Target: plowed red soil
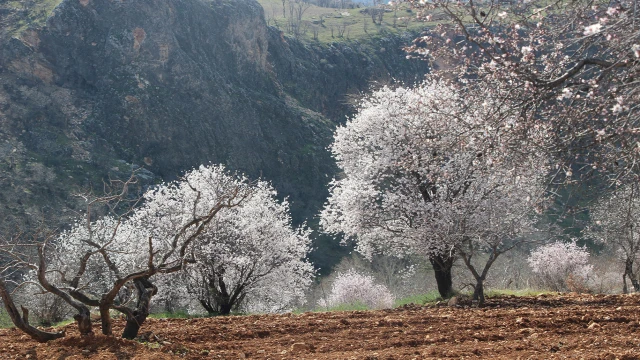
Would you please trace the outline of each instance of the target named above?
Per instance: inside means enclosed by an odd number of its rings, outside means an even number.
[[[569,295],[565,296],[505,297],[491,299],[486,308],[422,306],[410,305],[395,310],[239,316],[193,319],[148,320],[143,327],[141,341],[130,341],[98,335],[80,339],[74,325],[68,325],[66,338],[40,345],[15,329],[0,330],[0,359],[210,359],[411,359],[451,358],[514,359],[640,359],[640,295]],[[122,321],[116,320],[116,332],[122,328]]]

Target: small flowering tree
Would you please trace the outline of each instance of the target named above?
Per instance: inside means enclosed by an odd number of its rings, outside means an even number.
[[[527,260],[534,273],[538,274],[543,284],[550,289],[556,291],[565,291],[570,290],[567,280],[578,281],[582,283],[586,282],[589,278],[593,270],[593,266],[589,264],[589,254],[587,250],[578,246],[574,243],[555,242],[535,249]]]
[[[612,248],[617,254],[624,265],[623,282],[623,292],[628,294],[627,278],[629,279],[635,292],[640,291],[640,283],[634,266],[640,255],[640,190],[637,183],[632,183],[624,187],[619,188],[610,194],[606,194],[591,210],[590,215],[592,223],[586,230],[586,234],[593,237],[598,241]]]
[[[499,256],[524,243],[535,242],[538,238],[536,226],[537,215],[543,207],[545,166],[534,161],[527,166],[510,168],[510,172],[521,172],[518,174],[497,172],[483,177],[478,189],[469,189],[467,207],[460,207],[453,218],[462,225],[458,235],[460,240],[456,243],[456,250],[475,279],[473,299],[478,301],[480,307],[485,303],[484,283],[491,268]],[[487,256],[485,261],[479,262],[481,254]]]
[[[413,89],[399,88],[394,90],[384,88],[363,101],[358,114],[336,132],[332,152],[343,172],[343,178],[333,181],[329,200],[321,215],[321,226],[330,233],[343,233],[357,241],[357,250],[367,256],[377,252],[386,252],[400,256],[409,253],[424,256],[430,260],[434,268],[439,291],[444,298],[452,293],[451,268],[456,254],[462,254],[468,267],[473,254],[479,249],[492,249],[493,259],[481,273],[470,267],[479,282],[478,291],[482,292],[481,283],[493,261],[502,251],[510,249],[503,240],[512,239],[524,229],[520,226],[533,209],[541,205],[542,179],[547,170],[544,152],[528,147],[522,138],[544,138],[545,126],[523,127],[513,113],[503,112],[504,104],[482,94],[460,89],[457,85],[440,80],[430,80]],[[492,246],[479,245],[488,241]]]
[[[292,227],[287,200],[280,202],[275,198],[276,192],[271,186],[264,182],[257,182],[251,197],[240,206],[228,210],[216,217],[201,235],[201,239],[193,250],[195,263],[187,268],[185,273],[177,275],[184,278],[187,292],[195,297],[209,314],[227,314],[234,309],[244,309],[249,311],[268,312],[282,311],[304,301],[305,290],[310,284],[314,275],[313,266],[306,259],[310,246],[309,231]]]
[[[318,304],[320,307],[329,308],[344,305],[351,305],[362,304],[371,309],[377,309],[393,307],[394,301],[394,297],[384,285],[376,284],[375,279],[371,276],[361,274],[350,268],[347,272],[338,274],[333,282],[331,290],[326,299],[321,299]]]

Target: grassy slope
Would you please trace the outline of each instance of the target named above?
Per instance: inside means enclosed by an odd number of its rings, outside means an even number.
[[[405,5],[400,6],[397,12],[396,28],[393,26],[394,20],[394,13],[385,13],[382,25],[372,23],[371,15],[359,13],[366,8],[346,9],[325,8],[312,5],[304,12],[302,20],[310,25],[308,29],[301,37],[308,40],[313,40],[313,27],[318,31],[317,41],[323,43],[345,40],[363,39],[386,33],[397,33],[409,30],[417,31],[428,24],[415,20],[415,14]],[[256,0],[263,6],[268,24],[279,28],[286,32],[290,10],[286,9],[286,18],[282,14],[282,0]],[[343,36],[339,38],[338,29],[346,26]],[[322,25],[312,23],[319,22],[322,15],[324,15],[324,21]]]
[[[60,4],[63,0],[43,0],[21,1],[14,1],[0,2],[0,8],[9,10],[10,14],[7,16],[9,21],[5,26],[7,26],[7,33],[11,36],[15,36],[30,27],[40,27],[45,25],[46,20],[56,6]]]

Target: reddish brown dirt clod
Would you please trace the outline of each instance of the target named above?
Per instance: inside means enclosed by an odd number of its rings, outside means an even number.
[[[73,324],[66,327],[68,337],[39,345],[14,329],[0,329],[0,359],[185,359],[427,359],[438,358],[501,359],[581,359],[640,359],[640,339],[638,325],[640,321],[640,295],[619,295],[613,296],[572,294],[567,296],[505,297],[489,300],[486,308],[454,307],[407,306],[392,310],[270,315],[234,316],[192,320],[175,319],[163,320],[149,319],[143,326],[143,341],[131,341],[99,335],[89,338],[80,338]],[[114,320],[114,332],[118,334],[124,324],[122,320]]]

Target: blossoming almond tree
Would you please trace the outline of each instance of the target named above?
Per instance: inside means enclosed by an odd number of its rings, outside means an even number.
[[[326,299],[321,299],[318,304],[320,307],[329,308],[344,305],[354,305],[361,304],[366,306],[371,309],[392,308],[395,299],[393,295],[383,284],[376,284],[375,280],[372,276],[360,274],[353,269],[349,269],[348,271],[337,275],[332,284],[331,290]]]
[[[363,101],[358,114],[336,132],[332,152],[343,172],[343,178],[333,181],[329,201],[321,215],[323,228],[330,233],[342,233],[356,239],[358,251],[366,255],[384,251],[397,255],[409,253],[425,256],[433,263],[440,294],[447,297],[452,292],[451,265],[463,242],[492,239],[499,245],[509,226],[515,234],[522,227],[514,226],[517,216],[509,216],[504,222],[488,216],[490,207],[497,205],[509,215],[517,214],[522,219],[535,207],[540,205],[541,191],[537,185],[546,172],[545,154],[523,146],[520,137],[544,137],[544,127],[523,129],[513,114],[502,112],[503,105],[482,94],[461,91],[453,85],[444,81],[431,80],[413,89],[400,88],[393,90],[385,88]],[[494,230],[482,231],[488,223]]]
[[[623,282],[623,292],[628,294],[627,278],[629,279],[635,292],[640,291],[640,283],[634,267],[640,254],[640,190],[637,183],[631,183],[614,191],[610,194],[605,194],[599,202],[591,209],[590,214],[592,224],[586,229],[586,233],[614,250],[624,265]]]
[[[496,168],[492,169],[492,173],[477,176],[474,183],[467,192],[463,201],[450,210],[454,211],[450,218],[450,222],[459,224],[459,228],[453,232],[459,239],[456,243],[456,250],[475,279],[473,299],[478,301],[480,307],[485,303],[484,284],[490,269],[499,256],[524,243],[530,243],[538,241],[541,235],[536,227],[537,215],[544,206],[545,184],[545,171],[544,160],[533,156],[519,161],[529,160],[529,163],[511,164],[504,169]]]
[[[596,2],[585,0],[537,0],[506,3],[499,1],[408,0],[424,19],[429,20],[433,14],[444,15],[447,20],[425,32],[424,36],[417,38],[411,48],[415,56],[427,58],[438,68],[440,73],[455,77],[471,79],[468,85],[479,88],[494,97],[504,99],[518,112],[519,122],[533,126],[541,122],[552,128],[546,149],[556,155],[559,166],[564,168],[569,179],[576,175],[571,169],[581,169],[580,173],[585,174],[590,171],[607,172],[614,183],[637,180],[640,149],[638,143],[640,87],[637,78],[640,71],[640,15],[635,1]]]
[[[302,228],[296,229],[292,227],[287,200],[280,202],[275,198],[276,192],[270,185],[264,182],[255,183],[253,195],[239,206],[219,214],[201,235],[201,239],[193,250],[195,263],[178,276],[184,280],[187,292],[194,296],[209,314],[228,314],[234,309],[262,312],[276,312],[288,309],[295,304],[303,302],[306,289],[310,284],[314,275],[313,265],[305,260],[310,250],[309,231]]]
[[[570,290],[569,280],[575,281],[578,280],[583,283],[587,281],[591,274],[593,266],[589,264],[590,253],[584,248],[578,246],[573,242],[566,243],[560,242],[553,243],[544,245],[535,249],[527,260],[534,273],[539,274],[543,284],[552,290],[557,291],[565,291]]]

